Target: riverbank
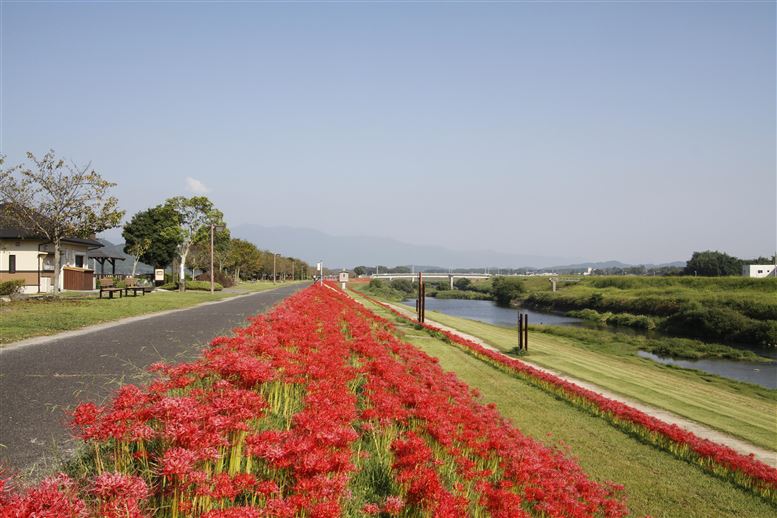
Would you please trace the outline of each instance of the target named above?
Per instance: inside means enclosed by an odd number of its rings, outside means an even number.
[[[519,302],[524,306],[540,310],[569,311],[588,312],[587,318],[600,320],[612,324],[648,329],[655,328],[670,336],[678,336],[728,344],[742,344],[752,347],[777,348],[777,278],[754,279],[741,277],[698,278],[694,277],[635,277],[582,277],[572,282],[560,281],[557,293],[546,288],[529,289]]]
[[[667,410],[767,448],[773,448],[777,441],[777,430],[774,425],[774,416],[777,412],[777,391],[716,376],[660,364],[621,349],[540,332],[532,325],[527,359],[533,363],[598,385],[604,388],[650,405]],[[517,339],[515,330],[434,312],[426,311],[429,318],[479,338],[503,352],[510,352],[516,345]]]
[[[738,361],[768,362],[777,349],[763,347],[777,331],[777,320],[768,319],[758,320],[749,316],[772,317],[770,305],[775,305],[768,293],[772,283],[777,293],[777,284],[768,279],[722,278],[717,279],[616,277],[578,277],[558,282],[559,292],[552,292],[547,277],[507,277],[511,283],[495,283],[492,279],[468,283],[460,290],[442,290],[439,282],[430,282],[427,291],[428,300],[494,300],[497,287],[510,293],[501,295],[518,304],[521,311],[536,312],[541,315],[531,321],[554,324],[563,316],[588,321],[593,332],[603,331],[596,339],[609,342],[614,334],[627,336],[631,330],[636,338],[624,338],[642,350],[662,357],[691,360],[710,359],[726,359]],[[408,280],[358,286],[370,295],[394,302],[415,296],[414,287]],[[628,312],[638,310],[637,306],[658,308],[663,312],[677,310],[677,314],[648,315]],[[747,316],[736,313],[734,306],[748,309]],[[607,290],[628,292],[629,296],[608,294]],[[492,322],[507,325],[514,325],[515,317],[508,322]],[[723,343],[715,338],[731,339],[730,343]],[[567,305],[569,300],[576,300],[579,305]],[[607,311],[597,311],[594,307],[606,307]],[[705,307],[699,310],[700,301],[704,301]],[[579,292],[588,294],[579,297],[574,294]],[[630,298],[638,301],[623,302]],[[758,305],[763,302],[765,309]]]

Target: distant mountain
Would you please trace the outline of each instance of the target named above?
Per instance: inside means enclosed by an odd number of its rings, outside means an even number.
[[[108,255],[116,257],[123,257],[124,261],[117,259],[115,273],[127,275],[132,273],[132,266],[134,259],[131,255],[127,254],[123,250],[125,243],[114,244],[107,240],[103,239],[97,239],[105,246],[99,250]],[[136,268],[136,274],[147,273],[153,273],[154,269],[152,266],[139,262]],[[112,273],[111,265],[106,262],[105,267],[105,273]],[[100,266],[98,263],[96,272],[100,273]]]
[[[513,268],[527,266],[540,267],[577,261],[581,259],[504,253],[490,250],[455,250],[440,246],[411,244],[388,238],[357,236],[334,236],[312,229],[289,227],[268,227],[251,224],[237,225],[230,229],[233,237],[238,237],[252,242],[260,248],[278,251],[286,255],[300,258],[312,264],[323,260],[325,267],[339,268],[361,265],[409,265],[413,264],[440,265],[445,268],[474,267],[487,267]]]

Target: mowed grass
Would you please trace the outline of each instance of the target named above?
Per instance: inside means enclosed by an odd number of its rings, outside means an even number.
[[[633,355],[621,355],[597,351],[592,347],[568,338],[530,331],[528,361],[569,375],[650,405],[662,408],[772,450],[777,449],[777,391],[706,375],[697,371],[690,371],[667,366]],[[517,334],[515,330],[429,311],[428,318],[482,339],[500,350],[507,352],[517,345]]]
[[[620,432],[602,420],[577,409],[545,392],[498,370],[443,341],[435,338],[374,305],[367,303],[372,310],[396,324],[402,338],[439,360],[442,368],[455,373],[460,379],[481,392],[483,403],[495,403],[501,414],[509,419],[524,433],[548,445],[562,448],[575,458],[589,476],[600,482],[611,481],[623,485],[631,514],[635,516],[672,517],[774,517],[776,509],[760,498],[706,473],[694,466]]]
[[[215,301],[243,294],[271,289],[283,285],[262,281],[242,283],[228,292],[222,291],[211,294],[207,291],[188,291],[184,293],[156,291],[145,295],[118,297],[111,299],[98,299],[96,295],[87,296],[70,294],[58,300],[28,298],[0,305],[0,346],[27,338],[54,334],[60,332],[78,329],[87,326],[154,312],[190,307],[204,302]]]

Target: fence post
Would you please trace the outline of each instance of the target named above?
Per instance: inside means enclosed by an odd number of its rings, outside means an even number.
[[[519,351],[523,350],[523,314],[519,312],[518,315],[518,336],[519,340],[518,349]]]
[[[524,339],[523,341],[524,351],[528,351],[528,313],[524,315]]]

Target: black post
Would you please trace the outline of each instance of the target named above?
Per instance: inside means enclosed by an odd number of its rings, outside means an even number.
[[[518,334],[519,342],[518,347],[519,351],[524,349],[523,348],[523,314],[519,312],[518,315]]]
[[[419,300],[418,298],[419,308],[418,320],[421,324],[425,322],[425,285],[423,279],[422,273],[419,272],[419,284],[418,288],[419,292]]]
[[[525,352],[526,351],[528,351],[528,314],[524,314],[524,339],[523,344]]]
[[[423,286],[422,309],[422,322],[426,323],[425,322],[425,283]]]

